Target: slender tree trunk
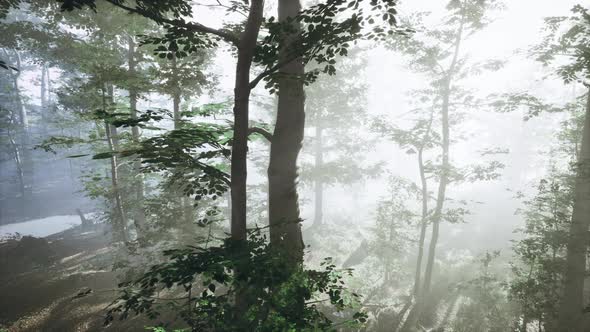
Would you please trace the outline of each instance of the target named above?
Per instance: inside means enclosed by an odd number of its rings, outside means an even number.
[[[277,118],[271,143],[270,160],[268,171],[269,185],[269,212],[270,234],[271,243],[288,256],[294,265],[299,264],[303,259],[303,244],[300,221],[297,187],[297,158],[302,146],[305,120],[304,103],[305,99],[303,85],[304,66],[302,59],[298,58],[289,63],[279,70],[279,83]],[[289,18],[295,17],[302,9],[299,0],[280,0],[278,4],[278,12],[279,22],[285,22]],[[292,57],[293,51],[289,46],[297,37],[298,26],[295,26],[295,32],[285,38],[285,44],[280,51],[279,58],[283,60]]]
[[[40,91],[41,97],[41,114],[43,130],[47,129],[46,128],[47,116],[47,110],[48,106],[47,99],[47,83],[46,85],[47,79],[47,65],[43,63],[41,70],[42,71]]]
[[[420,285],[421,279],[421,272],[423,260],[424,245],[427,228],[428,200],[428,193],[427,184],[424,167],[423,156],[423,148],[418,149],[418,160],[420,176],[421,180],[422,204],[422,212],[420,228],[420,232],[418,246],[418,250],[415,273],[414,282],[414,286],[413,293],[415,298],[418,297],[421,289]]]
[[[179,81],[177,75],[178,68],[177,65],[177,59],[175,55],[173,55],[171,62],[172,67],[174,87],[172,95],[173,103],[173,111],[174,129],[180,129],[181,121],[180,105],[181,99],[181,89],[179,85]]]
[[[143,243],[143,237],[145,236],[146,226],[146,218],[144,208],[144,190],[143,175],[141,172],[141,159],[137,159],[133,161],[132,170],[133,192],[135,197],[134,220],[134,224],[136,229],[138,242]],[[135,79],[137,62],[135,58],[136,54],[136,47],[134,39],[130,36],[128,39],[128,73],[132,80]],[[130,117],[133,119],[137,119],[137,108],[138,92],[136,87],[131,85],[128,91],[129,97]],[[132,130],[132,137],[134,144],[138,144],[140,139],[139,127],[133,125]]]
[[[20,93],[20,89],[18,80],[22,71],[21,59],[20,55],[18,51],[14,51],[16,62],[16,67],[19,71],[10,71],[12,77],[13,83],[13,88],[15,92],[14,96],[16,105],[18,111],[20,124],[24,128],[28,128],[29,124],[28,118]]]
[[[586,110],[580,152],[578,160],[575,184],[575,194],[572,221],[568,237],[565,278],[563,296],[559,312],[558,326],[554,331],[572,332],[577,331],[585,331],[583,312],[584,308],[584,282],[586,275],[586,264],[588,244],[588,231],[590,224],[590,89],[587,96]]]
[[[48,111],[52,104],[52,88],[51,81],[50,68],[47,64],[46,66],[46,101],[48,109],[47,111]]]
[[[177,72],[178,74],[177,59],[174,55],[171,61],[172,68],[174,88],[172,93],[173,109],[173,113],[174,129],[177,130],[181,128],[181,113],[180,109],[181,97],[181,86],[180,88]],[[184,196],[182,191],[182,187],[178,187],[178,199],[180,203],[180,206],[183,224],[185,226],[189,226],[193,221],[193,208],[190,201],[190,198]]]
[[[415,274],[413,294],[416,299],[419,297],[421,289],[421,273],[423,260],[424,244],[428,223],[428,201],[429,197],[428,190],[428,185],[423,157],[425,148],[429,140],[434,113],[436,105],[433,102],[433,107],[430,116],[426,131],[421,144],[418,149],[418,164],[421,184],[422,206],[421,217],[420,232],[418,246],[418,251]]]
[[[315,205],[314,220],[314,226],[318,226],[322,225],[323,221],[323,197],[324,191],[323,180],[320,178],[316,178],[314,186],[314,201]],[[318,119],[315,130],[316,139],[315,162],[315,170],[321,170],[323,166],[323,140],[322,133],[323,129],[320,123],[319,124],[320,120]]]
[[[10,129],[8,135],[11,147],[12,147],[17,174],[19,185],[19,189],[21,197],[25,197],[25,186],[22,161],[20,150],[19,146],[12,136]]]
[[[120,191],[119,180],[118,163],[117,158],[114,152],[117,150],[118,142],[116,127],[109,124],[106,118],[104,122],[108,149],[112,154],[110,158],[110,175],[113,194],[114,211],[115,218],[114,227],[116,235],[113,237],[126,243],[127,243],[128,239],[126,225],[126,214],[124,210],[123,204]],[[107,107],[107,99],[105,90],[109,91],[109,96],[112,97],[112,87],[105,84],[105,86],[102,91],[102,97],[103,109],[108,112]]]
[[[184,226],[189,226],[193,221],[193,208],[189,197],[185,197],[182,191],[179,187],[179,199],[181,207],[182,213],[182,218]],[[180,105],[181,99],[179,86],[177,91],[173,94],[173,109],[174,129],[181,129],[181,122]],[[175,58],[172,60],[175,61]]]
[[[13,90],[13,100],[14,106],[18,114],[18,120],[19,128],[17,136],[18,138],[18,148],[14,151],[18,151],[17,171],[19,175],[19,181],[20,191],[22,194],[22,198],[27,199],[31,198],[32,194],[33,164],[31,149],[31,141],[28,116],[21,97],[19,82],[20,75],[22,71],[22,64],[19,52],[15,50],[14,55],[17,71],[9,71],[12,80]],[[9,58],[8,52],[4,50],[6,57]]]
[[[459,52],[462,39],[463,25],[463,20],[460,26],[455,45],[455,50],[453,59],[448,71],[443,90],[442,117],[442,166],[435,210],[433,214],[433,225],[431,239],[429,246],[429,253],[425,273],[425,277],[423,287],[424,293],[427,294],[430,290],[435,256],[439,233],[440,224],[442,217],[444,202],[446,198],[446,190],[448,183],[448,179],[450,167],[449,155],[450,145],[449,105],[450,103],[452,79],[458,59]]]
[[[419,293],[416,304],[413,308],[402,328],[402,331],[412,331],[416,326],[422,315],[426,299],[430,291],[431,284],[437,245],[442,217],[444,204],[446,197],[446,192],[450,167],[449,153],[450,147],[450,135],[449,112],[453,75],[456,69],[463,35],[465,13],[463,13],[455,41],[453,58],[445,77],[441,95],[442,99],[442,113],[441,117],[442,123],[442,162],[435,208],[432,217],[432,230],[422,288]]]

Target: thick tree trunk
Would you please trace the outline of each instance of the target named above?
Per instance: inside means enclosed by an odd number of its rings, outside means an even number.
[[[583,320],[584,304],[584,280],[586,276],[586,264],[588,244],[588,231],[590,224],[590,90],[587,96],[586,112],[582,136],[582,141],[578,161],[575,185],[575,193],[573,213],[568,239],[564,288],[559,314],[558,326],[555,331],[571,332],[578,331],[586,331]]]
[[[302,144],[305,123],[303,77],[304,73],[304,66],[301,58],[297,58],[280,69],[277,116],[274,132],[272,137],[268,172],[269,184],[269,212],[270,234],[271,243],[290,258],[294,265],[303,261],[303,243],[301,230],[297,189],[297,160]],[[299,0],[280,0],[278,4],[278,12],[279,22],[284,22],[290,17],[294,17],[302,10]],[[280,62],[293,56],[293,49],[287,46],[294,41],[297,36],[296,32],[287,36],[284,47],[280,51]],[[299,26],[294,28],[295,32],[299,30]]]
[[[321,178],[316,178],[314,186],[314,203],[315,207],[314,211],[314,221],[313,225],[318,226],[322,225],[323,221],[323,199],[324,189],[323,182]],[[323,146],[322,127],[318,118],[315,130],[316,137],[315,162],[315,166],[314,164],[316,170],[321,170],[323,166]]]
[[[141,172],[141,159],[135,159],[132,168],[133,186],[133,190],[135,202],[134,213],[134,224],[136,229],[138,242],[142,243],[145,235],[146,227],[146,218],[144,208],[144,190],[143,175]],[[136,74],[136,58],[135,60],[136,46],[133,37],[128,37],[128,70],[129,76],[133,79]],[[133,119],[137,119],[137,107],[138,93],[137,88],[133,86],[130,86],[128,91],[129,97],[130,117]],[[140,139],[139,127],[133,125],[132,130],[132,137],[134,144],[138,144]]]

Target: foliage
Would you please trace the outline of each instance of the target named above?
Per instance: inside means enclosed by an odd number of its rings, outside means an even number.
[[[303,157],[300,177],[304,185],[310,185],[314,182],[320,182],[324,185],[329,186],[337,183],[348,184],[379,175],[381,165],[361,162],[363,150],[359,146],[368,147],[375,142],[364,137],[363,129],[366,129],[367,120],[366,99],[367,85],[359,76],[364,70],[367,64],[365,59],[365,51],[358,48],[352,48],[349,57],[338,57],[336,66],[337,74],[332,77],[320,77],[306,93],[306,125],[315,129],[306,131],[314,134],[306,136],[303,151],[306,155],[313,156],[314,162],[309,162]]]
[[[525,207],[521,212],[525,219],[525,226],[518,231],[525,237],[514,243],[515,260],[512,264],[513,279],[510,283],[510,298],[519,305],[525,324],[529,321],[538,320],[542,326],[550,326],[556,318],[557,309],[563,284],[563,274],[565,261],[567,238],[570,226],[573,207],[574,173],[577,151],[572,149],[580,139],[583,115],[583,104],[576,107],[572,104],[568,107],[570,117],[562,123],[561,129],[557,134],[558,142],[551,152],[552,160],[550,171],[547,177],[539,181],[535,196],[525,202]],[[569,165],[562,162],[569,159]]]
[[[513,320],[509,312],[510,307],[508,306],[502,285],[503,281],[491,271],[493,260],[497,258],[500,254],[499,252],[486,252],[482,257],[478,259],[479,271],[476,277],[459,286],[462,295],[467,297],[467,301],[458,310],[452,324],[453,331],[462,332],[498,332],[509,331]]]
[[[415,226],[417,217],[412,205],[420,194],[419,189],[411,182],[395,176],[390,176],[388,182],[388,196],[381,198],[377,205],[375,225],[373,229],[373,238],[370,244],[370,252],[377,257],[384,272],[384,284],[390,282],[393,276],[395,269],[395,257],[401,256],[407,249],[408,244],[413,241],[414,234],[408,231],[410,226]]]
[[[547,65],[555,62],[560,58],[567,57],[567,64],[558,66],[556,73],[567,83],[579,81],[584,82],[590,80],[590,50],[587,48],[590,43],[590,16],[589,9],[581,5],[577,5],[572,8],[573,15],[566,17],[550,17],[545,20],[546,25],[545,28],[546,35],[543,42],[533,48],[532,52],[537,55],[537,60]]]
[[[118,315],[123,319],[132,314],[144,314],[151,318],[156,318],[170,309],[177,315],[194,331],[211,329],[217,331],[237,331],[246,329],[252,331],[329,330],[335,325],[321,310],[321,303],[328,303],[339,312],[357,303],[358,295],[348,292],[344,286],[343,277],[350,274],[351,270],[339,270],[326,258],[320,270],[307,270],[299,267],[295,273],[290,273],[286,261],[270,245],[259,228],[250,233],[246,248],[230,239],[220,239],[221,244],[209,246],[209,238],[201,246],[191,246],[184,249],[169,250],[165,254],[169,261],[154,266],[137,280],[125,284],[119,299],[112,304],[106,323],[110,322]],[[248,309],[244,317],[237,317],[233,297],[236,291],[245,289],[248,294]],[[366,319],[363,313],[357,312],[348,320],[342,323],[362,322]],[[305,300],[303,307],[297,300],[301,298]],[[241,273],[234,272],[246,267]]]
[[[266,87],[272,92],[276,91],[278,69],[295,59],[302,58],[305,63],[314,63],[323,67],[306,73],[304,78],[309,83],[315,80],[320,72],[332,75],[336,72],[335,68],[336,58],[347,54],[352,42],[362,38],[371,39],[381,39],[397,33],[402,34],[406,31],[396,29],[396,0],[371,0],[368,12],[363,4],[363,0],[330,0],[301,10],[299,14],[284,22],[279,22],[274,16],[264,19],[263,26],[265,32],[257,46],[253,61],[263,67],[263,71],[249,84],[252,89],[262,80],[266,81]],[[219,41],[224,41],[235,47],[239,47],[239,33],[230,23],[221,29],[214,29],[185,19],[194,15],[190,2],[183,0],[168,1],[164,3],[142,0],[135,1],[135,5],[129,5],[119,0],[107,0],[113,5],[134,14],[138,14],[152,20],[163,27],[167,31],[161,36],[152,36],[142,35],[142,44],[155,45],[155,53],[160,57],[170,60],[183,58],[204,49],[211,49],[218,46]],[[80,9],[86,7],[97,9],[96,0],[60,0],[62,10],[70,11],[76,8]],[[298,22],[302,27],[294,41],[286,37],[292,33],[293,22]],[[228,9],[232,12],[244,13],[247,9],[242,5],[234,5]],[[279,50],[287,48],[289,55],[280,60]],[[374,22],[383,22],[379,26]],[[243,30],[239,24],[237,30]]]

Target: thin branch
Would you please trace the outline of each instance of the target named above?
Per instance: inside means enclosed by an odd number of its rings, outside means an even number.
[[[192,4],[199,6],[213,8],[224,8],[228,10],[228,11],[232,11],[246,18],[248,16],[246,12],[242,11],[237,8],[223,4],[218,0],[216,0],[217,4],[205,4],[195,1],[192,2]]]
[[[265,138],[270,142],[272,142],[272,138],[273,136],[271,133],[264,129],[259,127],[250,127],[248,130],[248,135],[255,133],[262,135]]]
[[[212,28],[196,22],[186,22],[179,19],[171,20],[139,8],[133,8],[120,3],[116,0],[105,0],[115,6],[132,13],[138,14],[151,19],[158,23],[165,23],[173,26],[186,28],[194,32],[210,34],[217,36],[228,42],[233,44],[239,48],[240,39],[233,34],[229,32]]]
[[[296,60],[302,56],[300,55],[296,55],[292,57],[282,61],[280,61],[269,69],[265,70],[255,77],[249,84],[249,89],[251,90],[255,88],[260,82],[261,80],[270,75],[274,73],[280,69],[284,66]]]

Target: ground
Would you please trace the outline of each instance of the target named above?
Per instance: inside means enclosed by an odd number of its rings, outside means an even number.
[[[103,326],[106,309],[116,296],[121,274],[112,268],[112,259],[115,251],[110,244],[110,238],[103,225],[90,229],[74,228],[43,239],[24,237],[19,241],[13,240],[0,243],[0,331],[4,329],[11,332],[30,331],[145,331],[146,326],[156,325],[141,318],[118,321],[108,327]]]

